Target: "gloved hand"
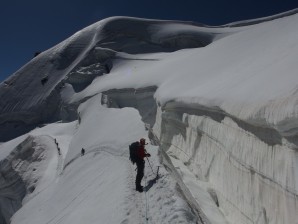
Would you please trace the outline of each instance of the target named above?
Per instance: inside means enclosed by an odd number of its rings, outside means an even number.
[[[150,157],[152,155],[148,153],[147,152],[147,157]]]

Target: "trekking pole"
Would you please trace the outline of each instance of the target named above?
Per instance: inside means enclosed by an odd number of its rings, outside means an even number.
[[[151,165],[149,161],[148,157],[146,157],[149,164],[153,173],[154,174],[155,174]]]

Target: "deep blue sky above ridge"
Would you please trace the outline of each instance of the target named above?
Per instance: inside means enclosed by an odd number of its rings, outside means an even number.
[[[39,51],[43,51],[59,43],[76,32],[93,23],[105,18],[112,16],[128,16],[145,18],[175,20],[189,21],[193,21],[210,25],[221,25],[232,22],[263,17],[272,15],[298,8],[298,0],[246,0],[242,1],[236,0],[211,0],[207,1],[193,0],[147,0],[149,1],[141,0],[64,0],[0,0],[0,42],[1,46],[0,51],[0,82],[19,69],[33,58],[34,52]]]

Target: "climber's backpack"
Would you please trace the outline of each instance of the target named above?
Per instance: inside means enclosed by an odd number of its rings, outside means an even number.
[[[130,159],[133,164],[137,162],[138,158],[137,151],[139,147],[139,142],[135,142],[133,143],[129,146],[130,158]]]

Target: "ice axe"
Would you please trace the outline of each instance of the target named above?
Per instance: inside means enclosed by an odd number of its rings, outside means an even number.
[[[161,166],[158,166],[157,169],[156,177],[158,180],[159,176],[159,167]]]
[[[153,174],[155,174],[149,160],[147,156],[146,158],[149,164]],[[159,176],[159,168],[160,166],[157,167],[156,178],[160,177]]]
[[[153,173],[154,175],[154,172],[149,160],[147,156],[146,158],[150,166]]]

